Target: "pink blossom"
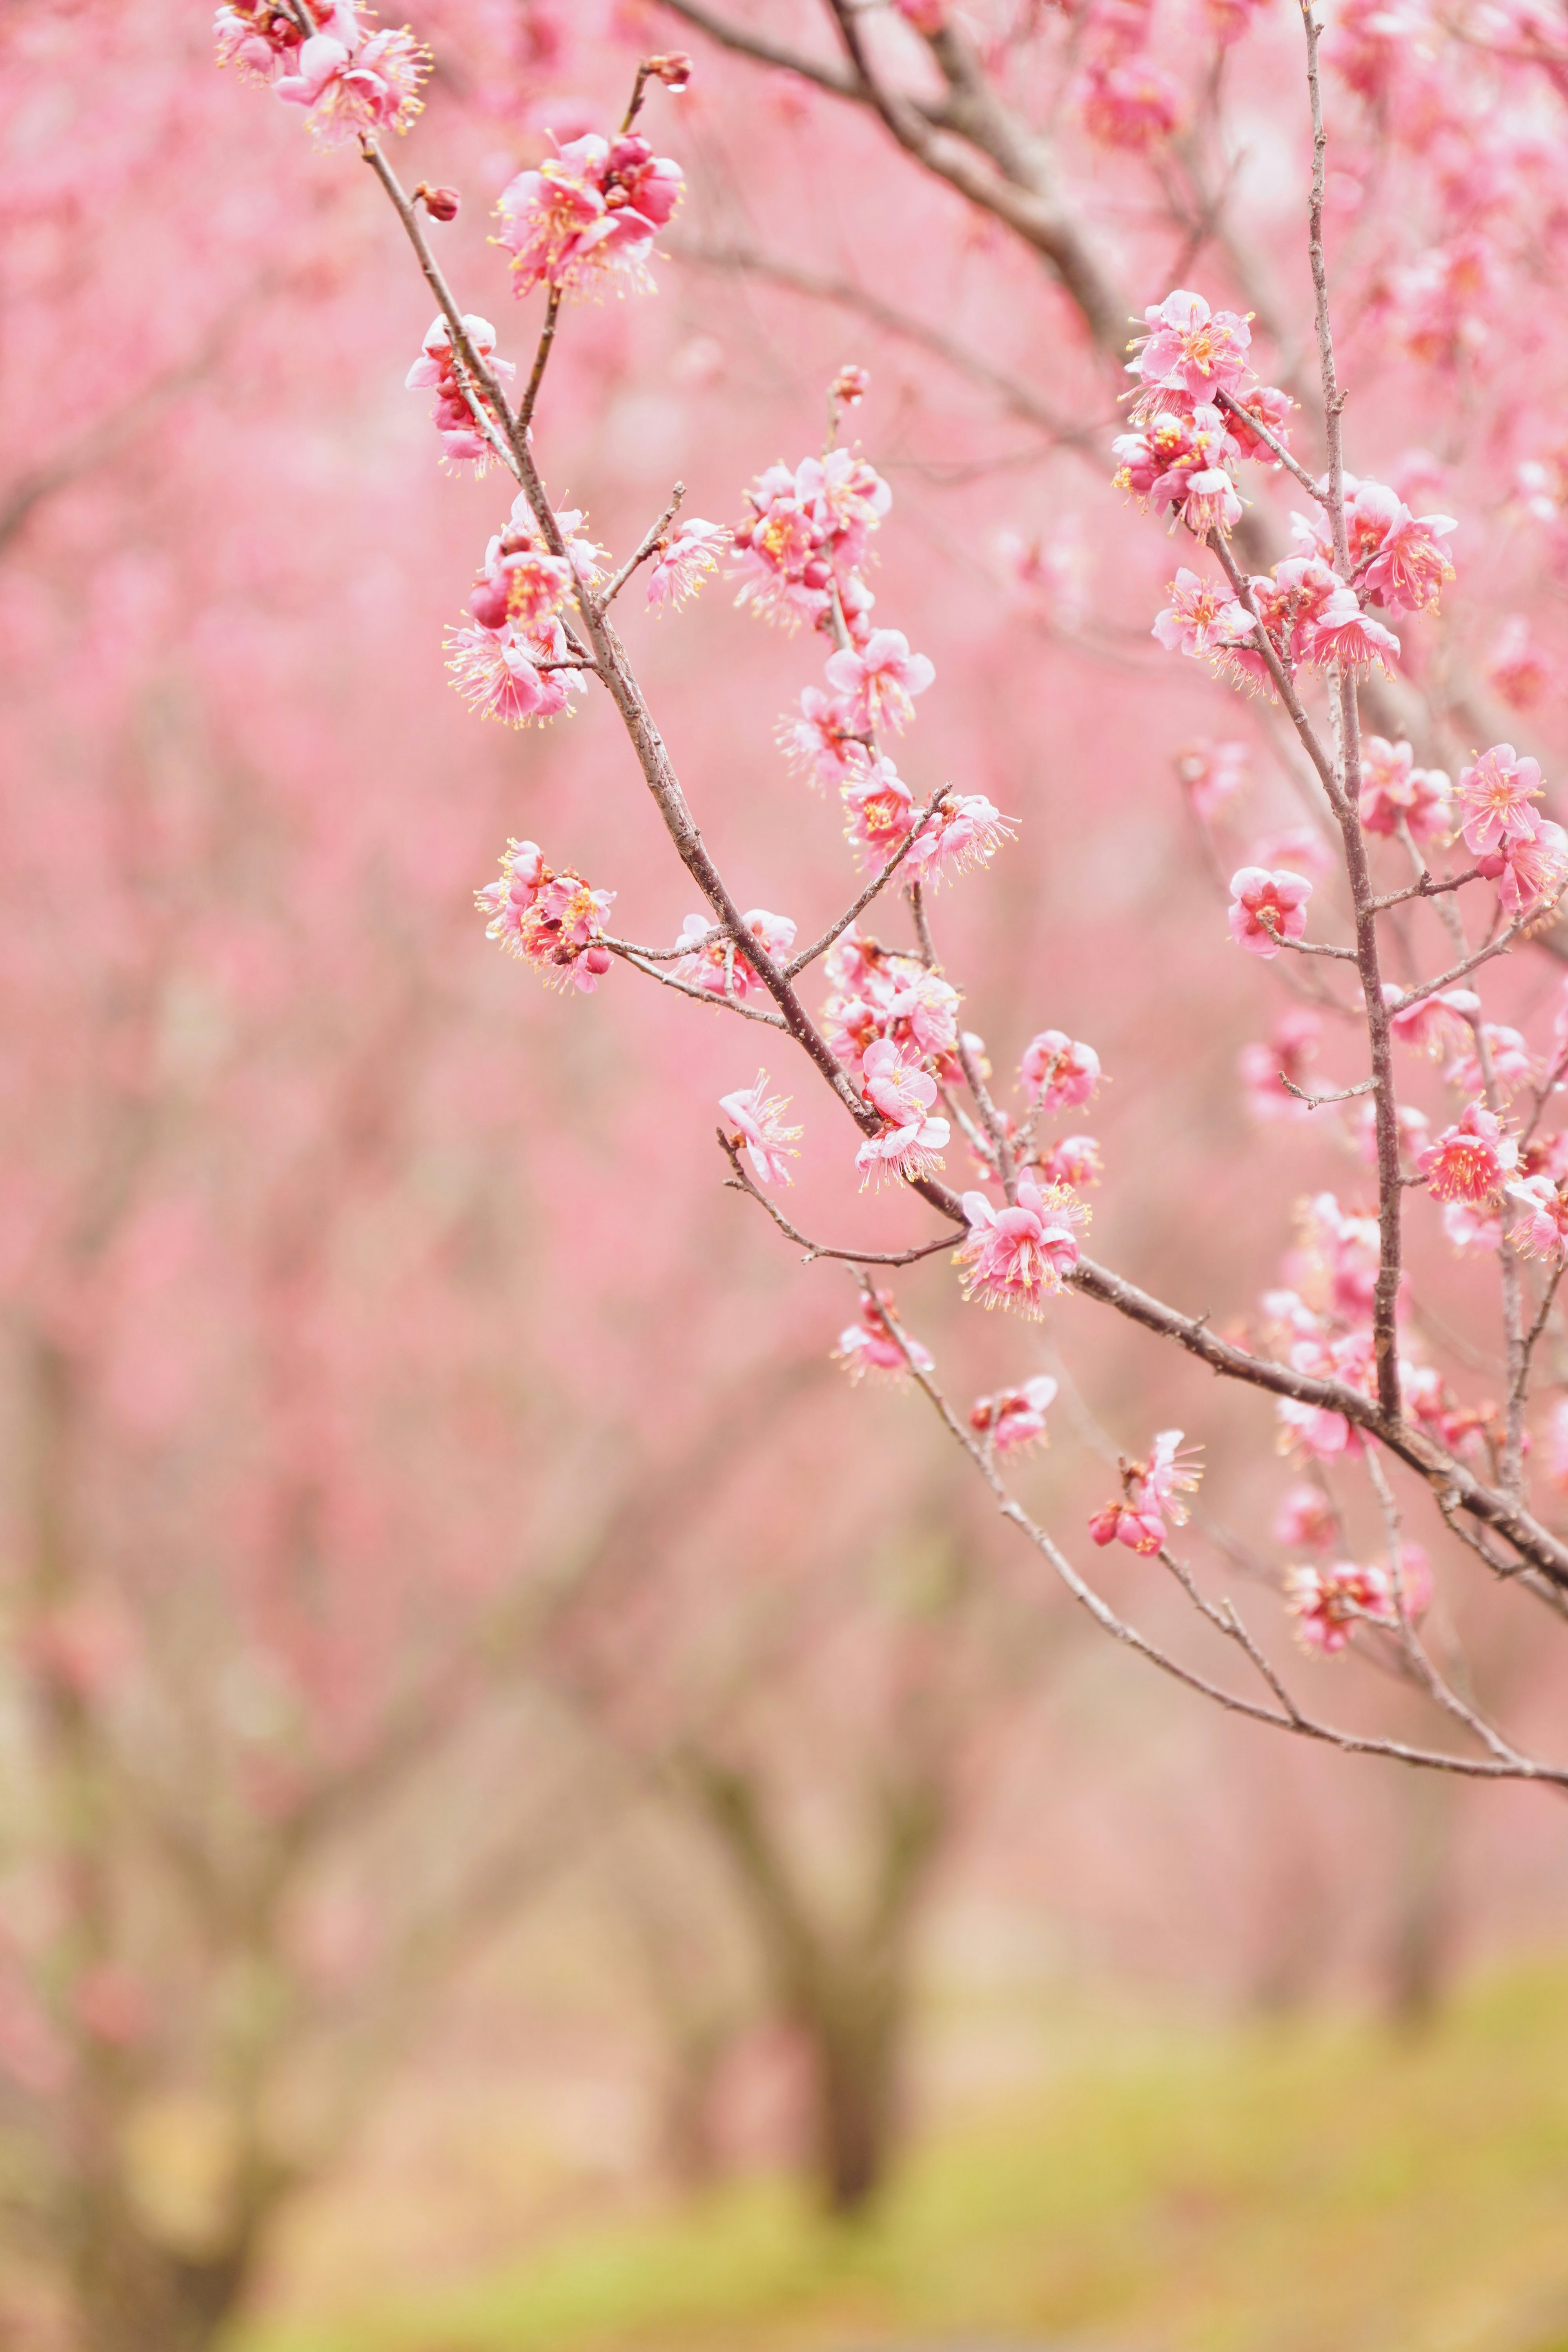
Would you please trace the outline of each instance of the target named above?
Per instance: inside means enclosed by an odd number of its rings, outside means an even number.
[[[1101,1064],[1094,1049],[1054,1028],[1037,1034],[1025,1050],[1020,1066],[1020,1080],[1042,1113],[1077,1108],[1091,1099],[1100,1080]]]
[[[1118,1540],[1141,1556],[1152,1557],[1164,1547],[1167,1531],[1163,1521],[1152,1508],[1143,1509],[1125,1502],[1112,1502],[1092,1516],[1088,1524],[1092,1541],[1102,1547]]]
[[[1258,386],[1236,396],[1237,406],[1226,411],[1226,425],[1238,456],[1277,469],[1280,461],[1272,447],[1251,426],[1261,425],[1282,448],[1289,448],[1289,418],[1296,404],[1284,391],[1269,386]]]
[[[571,294],[600,289],[608,285],[642,290],[652,286],[647,265],[656,236],[668,223],[684,191],[683,174],[673,161],[654,156],[647,142],[637,134],[621,134],[613,141],[591,132],[562,147],[537,169],[520,173],[502,192],[497,210],[502,224],[498,242],[513,254],[514,291],[521,296],[541,282]]]
[[[1043,1312],[1043,1299],[1058,1292],[1077,1264],[1079,1252],[1075,1228],[1089,1213],[1063,1187],[1040,1187],[1027,1172],[1018,1181],[1016,1204],[995,1210],[984,1193],[970,1191],[962,1196],[971,1237],[954,1253],[953,1263],[964,1269],[964,1298],[979,1300],[989,1309],[1002,1305],[1037,1320]]]
[[[1329,598],[1309,632],[1307,657],[1318,666],[1331,666],[1346,675],[1361,676],[1376,667],[1388,673],[1390,663],[1400,656],[1400,639],[1363,612],[1353,588],[1341,587]]]
[[[435,391],[437,397],[431,415],[439,436],[444,457],[452,463],[471,463],[481,476],[496,452],[479,426],[464,387],[465,372],[453,348],[450,327],[444,316],[438,316],[425,335],[421,357],[414,362],[405,379],[405,388]],[[473,347],[504,383],[515,374],[513,363],[495,358],[496,330],[481,317],[468,315],[461,321]],[[471,387],[483,414],[494,415],[479,385]]]
[[[1142,57],[1123,63],[1095,63],[1086,71],[1081,109],[1085,129],[1101,146],[1139,152],[1174,131],[1182,117],[1182,91],[1172,75]]]
[[[677,611],[695,593],[705,576],[716,572],[719,553],[731,543],[732,535],[727,528],[691,517],[664,540],[647,579],[647,602],[656,611],[667,605]]]
[[[1310,881],[1288,870],[1273,872],[1259,866],[1244,866],[1232,877],[1230,886],[1232,898],[1227,916],[1231,938],[1249,951],[1267,960],[1278,954],[1281,942],[1302,939],[1306,927],[1305,905],[1313,889]]]
[[[695,913],[687,917],[675,944],[684,951],[672,966],[673,976],[717,995],[745,1000],[766,992],[751,962],[726,933],[717,932],[710,918]],[[794,920],[752,908],[742,918],[747,932],[773,961],[786,956],[795,940],[797,928]]]
[[[774,734],[791,769],[815,785],[842,782],[861,759],[861,747],[853,740],[857,732],[850,705],[842,698],[829,696],[821,688],[807,686],[801,693],[798,717],[781,717]]]
[[[1433,1198],[1443,1202],[1461,1201],[1478,1204],[1492,1200],[1517,1162],[1517,1146],[1503,1135],[1500,1122],[1479,1099],[1467,1106],[1458,1121],[1443,1131],[1421,1155],[1418,1164]]]
[[[1320,1016],[1305,1008],[1285,1011],[1275,1023],[1268,1043],[1251,1043],[1242,1047],[1237,1063],[1251,1115],[1261,1119],[1295,1118],[1311,1116],[1310,1106],[1289,1093],[1282,1081],[1287,1077],[1296,1086],[1304,1086],[1321,1043],[1322,1025]]]
[[[1469,1017],[1480,1011],[1480,999],[1470,990],[1456,989],[1403,1003],[1401,991],[1394,983],[1384,985],[1384,995],[1391,1007],[1390,1034],[1396,1043],[1436,1057],[1469,1042]]]
[[[1015,837],[1017,820],[1002,814],[989,799],[979,794],[957,795],[948,794],[920,832],[910,853],[910,868],[933,888],[945,879],[988,862],[997,849]]]
[[[553,718],[568,707],[577,674],[568,668],[542,674],[521,643],[515,640],[510,631],[503,635],[476,626],[458,626],[446,638],[452,683],[479,716],[518,728]]]
[[[837,409],[858,407],[869,391],[871,379],[868,371],[857,363],[847,362],[838,370],[828,388],[828,400]]]
[[[1196,1490],[1203,1472],[1194,1457],[1198,1449],[1182,1447],[1183,1431],[1170,1430],[1157,1433],[1148,1461],[1121,1462],[1123,1496],[1093,1516],[1089,1522],[1090,1538],[1101,1547],[1117,1540],[1143,1557],[1160,1552],[1165,1543],[1169,1525],[1182,1526],[1189,1515],[1181,1496]]]
[[[1536,1059],[1520,1031],[1507,1025],[1483,1022],[1479,1034],[1468,1021],[1455,1040],[1455,1056],[1444,1073],[1445,1083],[1474,1095],[1484,1090],[1487,1077],[1480,1062],[1479,1041],[1484,1040],[1492,1078],[1501,1091],[1510,1095],[1522,1086],[1532,1085],[1539,1074]]]
[[[1216,742],[1201,738],[1176,754],[1174,765],[1178,779],[1190,794],[1194,813],[1205,822],[1212,821],[1243,788],[1250,775],[1250,749],[1247,742],[1233,740]]]
[[[928,1116],[938,1093],[936,1083],[892,1041],[883,1038],[869,1046],[863,1056],[862,1076],[866,1097],[886,1123],[880,1136],[864,1139],[855,1160],[867,1181],[872,1174],[891,1173],[911,1181],[925,1176],[941,1164],[940,1156],[950,1139],[950,1125],[946,1118]]]
[[[1058,1391],[1058,1382],[1047,1375],[1036,1375],[1020,1386],[977,1399],[968,1416],[971,1429],[988,1437],[996,1453],[1019,1452],[1046,1442],[1046,1414]]]
[[[1260,837],[1253,844],[1247,860],[1248,865],[1274,871],[1282,868],[1310,877],[1328,872],[1334,864],[1334,855],[1315,824],[1292,826]]]
[[[1242,518],[1242,504],[1229,474],[1221,467],[1208,467],[1187,476],[1186,493],[1181,508],[1181,518],[1196,538],[1205,539],[1215,530],[1226,536]]]
[[[1546,1174],[1524,1179],[1508,1187],[1508,1198],[1524,1212],[1507,1236],[1513,1247],[1527,1255],[1559,1261],[1568,1246],[1568,1203],[1559,1184]]]
[[[1296,1567],[1287,1571],[1285,1579],[1286,1607],[1297,1620],[1297,1636],[1304,1647],[1327,1654],[1335,1654],[1347,1647],[1357,1622],[1366,1618],[1385,1625],[1395,1622],[1387,1572],[1377,1566],[1363,1568],[1344,1560],[1327,1568]]]
[[[1416,844],[1447,839],[1453,824],[1452,785],[1445,771],[1415,769],[1411,744],[1403,740],[1396,743],[1373,735],[1363,745],[1363,782],[1358,807],[1364,830],[1384,836],[1394,836],[1403,821]]]
[[[294,73],[278,78],[273,86],[278,99],[309,108],[311,131],[323,145],[340,144],[385,129],[405,131],[423,107],[417,93],[433,63],[429,51],[406,29],[379,31],[353,44],[321,31],[300,46]]]
[[[1484,673],[1489,682],[1510,706],[1521,711],[1532,709],[1542,700],[1553,680],[1554,669],[1550,658],[1533,640],[1529,620],[1521,614],[1507,616],[1498,628],[1485,658]]]
[[[833,1359],[842,1364],[855,1381],[868,1376],[885,1378],[895,1385],[909,1381],[911,1367],[929,1374],[935,1367],[931,1352],[921,1343],[905,1333],[903,1347],[893,1334],[889,1318],[893,1304],[890,1295],[880,1291],[863,1295],[858,1321],[842,1331]]]
[[[280,65],[294,58],[310,36],[275,0],[230,0],[217,8],[213,27],[220,68],[235,62],[247,79],[272,81]],[[352,0],[335,0],[333,5],[314,9],[315,32],[331,37],[348,51],[356,47],[363,35]]]
[[[1530,803],[1542,797],[1540,764],[1532,758],[1517,756],[1511,744],[1494,745],[1459,776],[1458,790],[1463,835],[1468,846],[1478,856],[1500,852],[1508,840],[1537,836],[1542,821]]]
[[[1545,1452],[1545,1470],[1552,1483],[1561,1491],[1568,1492],[1568,1398],[1563,1398],[1553,1406],[1549,1419]]]
[[[804,1131],[802,1126],[785,1126],[782,1119],[791,1099],[766,1097],[767,1074],[761,1070],[752,1087],[736,1091],[720,1099],[720,1107],[730,1129],[731,1144],[742,1149],[759,1182],[794,1183],[786,1162],[800,1154],[790,1148]]]
[[[934,667],[927,656],[910,652],[907,637],[900,631],[879,629],[870,633],[863,649],[845,648],[827,657],[826,673],[829,686],[847,702],[858,729],[870,732],[887,724],[900,730],[913,719],[913,698],[926,690],[935,678]]]
[[[1402,1157],[1417,1159],[1430,1139],[1431,1121],[1426,1113],[1412,1105],[1395,1104],[1395,1124]],[[1358,1154],[1368,1167],[1376,1167],[1378,1159],[1375,1103],[1368,1097],[1357,1103],[1348,1114]]]
[[[1148,332],[1142,340],[1127,372],[1138,376],[1146,387],[1177,391],[1195,402],[1211,402],[1216,390],[1234,393],[1250,373],[1250,324],[1248,319],[1228,310],[1212,311],[1202,296],[1179,289],[1143,313]]]
[[[1499,1213],[1462,1200],[1454,1200],[1444,1204],[1442,1221],[1445,1235],[1455,1252],[1461,1256],[1495,1254],[1502,1244],[1502,1227]]]
[[[1326,1549],[1337,1539],[1337,1524],[1331,1505],[1320,1487],[1303,1484],[1292,1486],[1283,1497],[1273,1525],[1274,1539],[1286,1549]]]
[[[804,618],[816,622],[827,615],[835,582],[852,641],[871,634],[862,625],[873,599],[855,571],[867,556],[869,538],[891,505],[891,490],[864,459],[837,447],[822,458],[805,458],[795,470],[777,463],[757,477],[747,492],[749,511],[733,531],[742,584],[736,598],[766,618],[795,626]]]
[[[1181,568],[1167,589],[1172,603],[1158,614],[1152,633],[1167,651],[1180,651],[1193,657],[1221,652],[1253,635],[1256,624],[1227,586],[1206,583],[1188,569]]]
[[[1442,588],[1455,578],[1454,565],[1440,542],[1458,527],[1453,519],[1436,513],[1415,518],[1392,490],[1381,484],[1363,481],[1347,502],[1347,525],[1352,561],[1366,590],[1394,614],[1436,609]]]
[[[573,985],[590,993],[611,965],[610,954],[599,942],[616,893],[592,889],[572,868],[556,873],[545,864],[536,844],[512,840],[502,856],[500,879],[477,893],[479,909],[489,918],[486,935],[528,963],[549,986]]]
[[[1086,1135],[1074,1135],[1064,1138],[1041,1154],[1037,1163],[1042,1184],[1064,1185],[1076,1190],[1099,1183],[1104,1170],[1100,1148],[1096,1139]]]
[[[909,836],[918,816],[913,794],[899,775],[895,764],[882,756],[854,767],[840,788],[847,818],[846,836],[866,863],[882,865]]]
[[[1510,920],[1550,908],[1568,881],[1568,833],[1550,820],[1537,819],[1534,837],[1506,836],[1497,851],[1477,858],[1480,874],[1498,882],[1500,911]]]

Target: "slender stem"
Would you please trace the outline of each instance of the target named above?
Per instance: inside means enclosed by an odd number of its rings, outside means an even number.
[[[764,1192],[757,1186],[741,1162],[740,1148],[721,1128],[717,1137],[734,1171],[731,1186],[746,1193],[760,1204],[787,1238],[802,1247],[808,1262],[818,1259],[836,1260],[852,1265],[869,1264],[891,1267],[906,1266],[959,1245],[969,1237],[965,1226],[900,1253],[881,1253],[842,1249],[813,1242],[795,1228]]]
[[[544,320],[531,374],[518,410],[517,425],[524,435],[529,431],[546,367],[552,350],[563,297],[561,287],[552,286],[548,298]]]
[[[674,486],[669,503],[631,556],[613,577],[605,588],[595,600],[599,614],[605,612],[637,569],[658,546],[679,508],[685,495],[685,484],[679,482]]]
[[[929,824],[948,795],[948,788],[943,785],[919,814],[910,833],[852,904],[813,945],[794,958],[784,968],[784,979],[793,982],[799,973],[818,959],[874,900],[904,861],[922,830]]]

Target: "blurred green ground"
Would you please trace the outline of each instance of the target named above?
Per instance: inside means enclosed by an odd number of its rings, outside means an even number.
[[[668,2214],[573,2233],[501,2273],[423,2298],[364,2299],[331,2325],[255,2324],[236,2341],[240,2352],[831,2352],[963,2337],[1129,2352],[1568,2352],[1568,1970],[1561,1963],[1473,1984],[1424,2038],[1404,2040],[1374,2023],[1308,2021],[1107,2035],[1108,2051],[1010,2105],[918,2146],[878,2221],[847,2232],[817,2225],[781,2183],[749,2183]]]

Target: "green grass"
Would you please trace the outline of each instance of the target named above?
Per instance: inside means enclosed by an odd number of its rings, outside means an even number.
[[[876,2223],[843,2231],[816,2223],[784,2183],[746,2183],[658,2221],[608,2226],[557,2243],[514,2270],[425,2300],[376,2304],[332,2326],[256,2325],[235,2352],[786,2352],[967,2333],[1135,2352],[1568,2352],[1568,1974],[1557,1967],[1474,1988],[1428,2038],[1405,2042],[1364,2022],[1195,2030],[1118,2041],[1018,2105],[916,2148]]]

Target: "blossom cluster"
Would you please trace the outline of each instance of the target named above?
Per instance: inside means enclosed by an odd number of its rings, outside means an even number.
[[[1163,1550],[1171,1527],[1184,1525],[1189,1512],[1184,1497],[1197,1490],[1203,1469],[1194,1457],[1199,1449],[1184,1445],[1184,1431],[1173,1428],[1157,1433],[1148,1459],[1121,1462],[1122,1495],[1091,1517],[1089,1531],[1094,1543],[1102,1547],[1117,1541],[1141,1555],[1153,1555]]]
[[[670,159],[654,155],[647,142],[634,132],[612,138],[589,132],[562,147],[535,168],[519,173],[501,193],[497,208],[501,226],[497,241],[512,255],[513,290],[519,297],[543,283],[558,295],[651,289],[647,263],[656,237],[671,217],[685,188],[681,168]]]
[[[500,877],[476,893],[478,908],[487,918],[487,936],[498,941],[509,953],[527,962],[549,986],[563,988],[570,984],[590,994],[611,965],[611,953],[602,943],[604,924],[616,894],[592,888],[574,869],[552,870],[532,841],[510,840],[500,860]]]
[[[407,28],[374,31],[363,22],[355,0],[339,0],[313,11],[317,30],[308,36],[291,15],[271,0],[228,0],[216,12],[214,28],[220,65],[234,62],[248,79],[268,83],[279,100],[306,108],[312,133],[322,145],[332,146],[387,130],[405,131],[423,107],[418,92],[431,68],[430,53]]]
[[[444,316],[438,316],[426,333],[420,356],[408,371],[405,388],[433,391],[437,396],[431,413],[445,459],[455,465],[471,464],[477,475],[483,475],[496,452],[490,435],[499,428],[499,421],[483,386],[472,380],[454,345],[451,328]],[[496,330],[487,320],[468,314],[461,322],[473,350],[504,385],[516,373],[512,362],[495,357]]]

